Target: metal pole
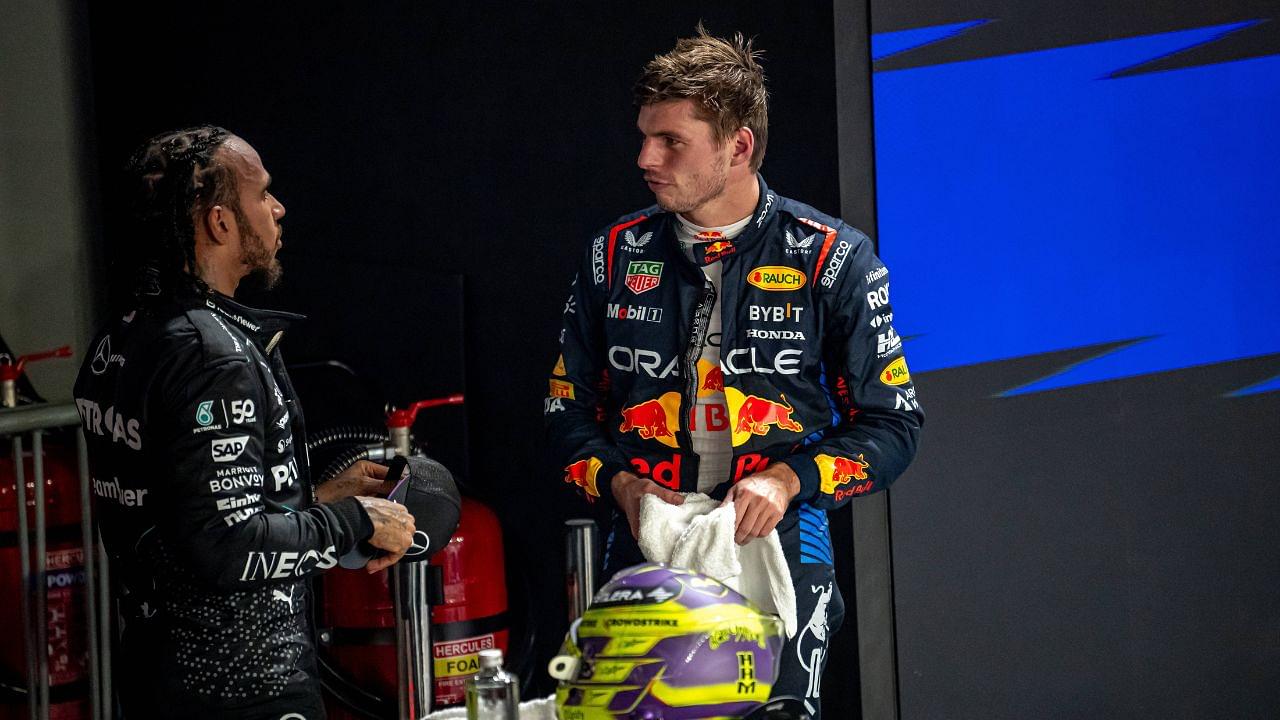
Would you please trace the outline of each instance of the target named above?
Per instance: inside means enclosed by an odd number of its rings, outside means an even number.
[[[590,604],[596,588],[597,560],[596,543],[597,529],[593,519],[571,519],[566,522],[567,533],[566,544],[566,590],[568,599],[569,621],[572,622],[582,616]]]
[[[92,720],[102,720],[101,685],[101,672],[100,668],[96,587],[95,580],[96,550],[91,513],[90,484],[86,441],[82,431],[76,431],[76,444],[80,490],[79,496],[81,513],[82,559],[84,570],[84,595],[87,630],[91,714]]]
[[[43,430],[32,430],[34,520],[35,532],[35,546],[33,558],[33,589],[35,600],[35,624],[38,698],[39,718],[46,720],[49,716],[48,633],[47,591],[47,537],[45,495],[45,482],[43,448]]]
[[[114,714],[114,701],[112,679],[112,656],[114,632],[112,622],[112,607],[110,595],[110,572],[105,549],[100,541],[95,540],[94,547],[97,558],[97,566],[99,570],[98,601],[101,658],[101,704],[104,720],[111,720]],[[98,534],[95,521],[95,539]]]
[[[390,570],[396,609],[395,626],[397,642],[397,664],[399,699],[399,717],[411,720],[420,720],[432,711],[434,686],[431,649],[430,610],[426,589],[426,563],[396,564]]]
[[[18,524],[18,538],[20,558],[21,588],[21,599],[20,608],[23,630],[23,638],[26,660],[26,670],[28,713],[30,720],[38,720],[36,677],[36,638],[31,604],[32,587],[29,532],[27,514],[27,501],[24,454],[22,437],[15,435],[12,440],[12,454],[15,471]]]

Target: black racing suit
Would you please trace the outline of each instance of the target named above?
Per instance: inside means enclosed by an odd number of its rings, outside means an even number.
[[[192,288],[166,298],[155,298],[112,323],[95,338],[75,384],[75,398],[87,436],[94,507],[107,553],[122,626],[121,648],[112,666],[127,720],[152,717],[223,717],[315,720],[324,716],[315,664],[307,578],[329,567],[374,529],[367,515],[354,497],[327,505],[315,504],[308,473],[303,417],[276,345],[289,322],[300,316],[247,308],[217,294],[203,294]]]
[[[550,448],[565,468],[565,481],[580,486],[587,496],[614,503],[608,482],[620,470],[631,470],[675,491],[696,491],[699,458],[691,449],[689,425],[699,390],[723,387],[733,447],[730,473],[711,495],[722,498],[732,483],[778,461],[794,469],[802,487],[777,527],[793,575],[801,632],[786,646],[782,674],[774,693],[805,697],[815,711],[828,636],[843,616],[843,604],[835,581],[825,512],[888,486],[912,461],[923,417],[892,320],[888,274],[867,236],[840,221],[770,191],[761,178],[759,203],[745,230],[735,239],[698,245],[698,262],[690,261],[676,239],[675,216],[656,207],[622,217],[586,244],[564,314],[560,358],[553,369],[544,410]],[[615,511],[604,575],[643,560],[622,514]],[[698,266],[721,261],[721,338],[705,337],[716,290]],[[698,369],[703,344],[719,340],[721,367]]]

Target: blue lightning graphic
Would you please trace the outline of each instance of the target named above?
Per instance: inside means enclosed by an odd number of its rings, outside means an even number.
[[[875,74],[874,87],[880,238],[885,261],[893,270],[892,295],[899,333],[917,336],[910,344],[911,368],[920,372],[1118,341],[1127,345],[1005,394],[1021,394],[1280,352],[1280,111],[1280,55],[1115,78],[1111,74],[1211,41],[1251,25],[1252,21]],[[895,32],[872,47],[889,54],[932,41]],[[936,42],[983,21],[930,29]],[[1247,394],[1280,390],[1280,377],[1235,392]]]

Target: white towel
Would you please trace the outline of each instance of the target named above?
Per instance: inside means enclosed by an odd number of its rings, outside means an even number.
[[[685,568],[710,576],[733,588],[766,612],[776,614],[782,618],[788,639],[797,632],[795,591],[776,530],[741,546],[734,543],[735,513],[732,502],[724,505],[702,493],[689,493],[682,505],[671,505],[649,493],[641,502],[639,547],[647,560]]]

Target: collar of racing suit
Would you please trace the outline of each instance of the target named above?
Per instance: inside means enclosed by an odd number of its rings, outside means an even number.
[[[777,197],[770,191],[761,175],[758,172],[756,176],[760,192],[756,207],[745,229],[735,238],[702,243],[695,247],[693,261],[698,266],[708,265],[740,250],[744,250],[758,243],[775,212],[778,204]],[[669,242],[678,243],[677,235],[672,224],[669,228],[664,226],[664,233]],[[672,212],[667,219],[667,223],[678,223],[680,219]],[[677,252],[681,256],[688,256],[683,252]]]
[[[179,291],[176,297],[179,304],[185,308],[208,308],[236,325],[260,348],[265,355],[270,355],[283,337],[285,332],[295,323],[306,320],[306,316],[283,311],[254,308],[242,304],[216,291],[201,292],[193,286]]]

